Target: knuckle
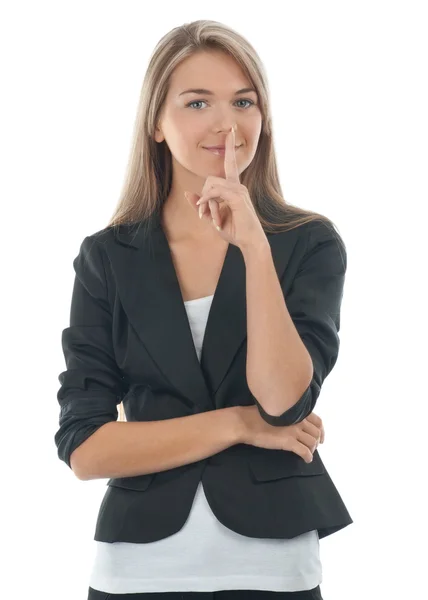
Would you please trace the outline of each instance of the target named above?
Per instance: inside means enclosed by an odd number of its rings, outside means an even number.
[[[214,187],[215,183],[212,176],[208,176],[204,184],[202,191],[203,194],[208,192],[208,191]]]

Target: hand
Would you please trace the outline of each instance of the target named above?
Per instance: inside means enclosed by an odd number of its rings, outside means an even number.
[[[239,247],[243,250],[253,246],[258,247],[268,241],[252,202],[247,188],[240,183],[235,150],[235,135],[233,127],[226,137],[224,166],[226,178],[208,176],[203,186],[201,195],[186,191],[185,194],[190,204],[198,211],[201,206],[202,218],[210,219],[219,232],[221,238]]]
[[[321,418],[312,412],[308,417],[299,423],[293,425],[280,427],[273,426],[264,421],[260,414],[257,406],[240,406],[240,414],[243,426],[243,433],[240,442],[262,448],[284,450],[291,451],[301,457],[309,464],[312,460],[314,451],[317,449],[319,443],[324,443],[325,433]]]

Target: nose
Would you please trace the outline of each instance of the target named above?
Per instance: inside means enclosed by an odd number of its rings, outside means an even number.
[[[215,133],[213,135],[214,138],[220,139],[223,135],[224,137],[222,141],[223,144],[226,144],[226,140],[228,135],[230,134],[232,126],[234,127],[235,136],[235,140],[238,140],[238,129],[236,125],[236,123],[230,123],[230,124],[219,126],[215,128],[214,129]]]
[[[222,133],[226,135],[231,131],[233,125],[235,132],[236,137],[237,130],[236,113],[233,113],[229,107],[224,108],[226,109],[219,108],[217,113],[213,112],[217,115],[217,119],[214,115],[214,125],[213,129],[215,130],[217,134]]]

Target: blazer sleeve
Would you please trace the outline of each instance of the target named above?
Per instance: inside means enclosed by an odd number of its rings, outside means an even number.
[[[54,437],[59,457],[71,468],[70,457],[73,451],[106,422],[116,421],[118,416],[117,405],[121,402],[123,395],[121,372],[116,363],[112,344],[111,325],[112,318],[108,300],[102,246],[93,236],[87,236],[81,244],[78,256],[73,261],[75,276],[71,302],[70,325],[62,331],[62,346],[67,370],[60,373],[58,378],[61,385],[57,394],[57,398],[60,406],[59,428]]]
[[[309,386],[298,401],[281,415],[274,416],[267,413],[253,395],[253,398],[263,419],[272,426],[288,426],[302,421],[314,410],[323,382],[334,366],[338,357],[340,342],[338,334],[340,327],[340,313],[347,263],[346,247],[340,235],[325,224],[317,222],[309,228],[307,250],[290,289],[285,299],[288,310],[295,326],[312,359],[313,367],[313,376]]]

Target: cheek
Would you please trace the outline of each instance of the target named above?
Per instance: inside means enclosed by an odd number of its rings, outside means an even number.
[[[259,143],[262,126],[262,125],[261,121],[257,122],[254,122],[250,128],[248,140],[250,140],[250,150],[252,155],[256,153]]]
[[[196,119],[183,112],[178,115],[170,124],[170,139],[174,141],[174,147],[187,155],[191,155],[194,150],[198,148],[198,145],[202,143],[204,139],[204,128],[201,119]]]
[[[257,140],[257,143],[261,132],[262,126],[262,119],[260,114],[256,114],[247,124],[248,128],[250,132],[250,136],[252,140]]]
[[[202,149],[202,143],[204,139],[203,132],[198,132],[195,128],[190,126],[187,122],[182,121],[169,129],[168,136],[168,145],[171,153],[176,161],[183,167],[201,177],[206,177],[211,173],[206,172],[206,162],[204,154],[207,153],[209,158],[207,151]]]

